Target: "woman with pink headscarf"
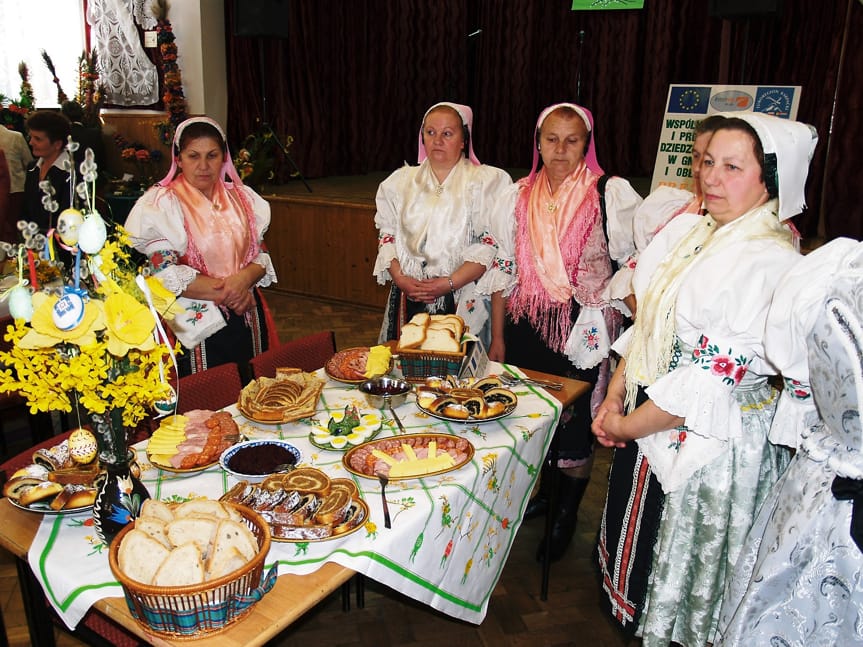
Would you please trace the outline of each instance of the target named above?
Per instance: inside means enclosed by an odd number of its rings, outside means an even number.
[[[598,403],[604,394],[610,346],[617,336],[626,309],[622,301],[607,301],[603,296],[613,273],[612,260],[622,261],[634,252],[632,218],[642,199],[624,178],[611,177],[599,184],[604,172],[597,162],[592,114],[586,108],[569,103],[551,105],[540,113],[535,130],[536,146],[530,175],[518,182],[518,197],[515,209],[515,253],[518,281],[503,305],[499,299],[494,299],[492,359],[590,382],[594,387],[590,400],[583,398],[563,413],[558,428],[560,453],[557,467],[561,476],[551,536],[549,558],[556,561],[564,555],[575,531],[578,509],[589,479],[593,455],[593,439],[591,435],[591,402]],[[527,507],[525,519],[547,512],[547,498],[542,490]],[[541,542],[536,558],[543,558],[546,539]],[[540,156],[544,165],[538,169]]]
[[[262,248],[263,237],[270,223],[270,206],[258,194],[242,183],[233,165],[223,130],[215,121],[206,117],[195,117],[182,122],[177,128],[172,149],[172,166],[167,176],[143,195],[132,209],[125,226],[136,249],[146,255],[165,286],[175,294],[185,310],[168,323],[185,349],[178,359],[180,375],[188,375],[220,364],[236,362],[243,371],[252,357],[268,348],[268,336],[276,334],[265,322],[265,304],[257,288],[267,286],[277,280],[270,257]]]
[[[418,166],[405,165],[382,182],[377,192],[375,224],[379,232],[379,249],[373,272],[380,284],[392,283],[379,340],[398,339],[402,325],[418,312],[460,314],[469,328],[489,346],[489,295],[505,288],[514,281],[512,260],[504,252],[512,247],[504,239],[511,234],[510,222],[515,194],[511,178],[503,170],[479,163],[471,142],[472,112],[468,106],[443,101],[434,105],[425,113],[419,135]]]

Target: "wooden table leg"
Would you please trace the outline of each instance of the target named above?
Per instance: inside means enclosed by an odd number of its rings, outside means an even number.
[[[32,572],[26,560],[18,558],[16,561],[19,583],[31,641],[32,647],[55,647],[54,627],[51,611],[45,598],[41,585]]]

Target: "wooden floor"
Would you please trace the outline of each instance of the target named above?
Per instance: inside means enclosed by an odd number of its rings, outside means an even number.
[[[600,449],[580,515],[576,536],[565,558],[553,565],[548,601],[540,601],[540,568],[534,556],[543,531],[543,519],[528,521],[521,527],[501,578],[493,594],[486,619],[480,626],[459,622],[401,596],[398,592],[366,579],[364,609],[357,609],[354,598],[351,611],[343,613],[339,594],[334,594],[268,645],[274,647],[322,645],[363,647],[463,645],[468,646],[551,646],[578,645],[594,647],[613,647],[638,644],[621,638],[609,620],[599,610],[600,589],[595,573],[592,549],[600,521],[610,452]],[[283,341],[324,329],[334,329],[339,349],[375,343],[382,313],[349,306],[269,293],[268,298]],[[13,560],[0,549],[0,600],[11,647],[24,647],[30,644]],[[83,644],[57,629],[58,643],[63,647]],[[26,439],[17,438],[9,431],[10,451]]]

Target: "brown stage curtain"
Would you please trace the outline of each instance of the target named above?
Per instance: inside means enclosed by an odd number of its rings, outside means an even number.
[[[570,0],[436,0],[357,0],[353,2],[290,1],[284,38],[234,36],[233,19],[239,0],[226,2],[230,137],[233,143],[254,130],[263,115],[262,88],[266,91],[268,120],[279,137],[294,136],[290,154],[306,178],[390,170],[416,159],[417,133],[424,110],[439,99],[471,104],[475,113],[474,141],[478,156],[484,162],[505,168],[525,168],[531,163],[533,126],[540,109],[556,101],[580,101],[595,113],[598,158],[606,171],[631,177],[651,176],[669,83],[725,83],[803,85],[798,118],[816,126],[820,136],[808,183],[809,211],[796,220],[805,237],[818,235],[820,211],[827,239],[842,235],[861,238],[863,217],[858,199],[862,168],[851,154],[863,139],[863,86],[850,72],[861,68],[863,54],[852,35],[862,33],[863,7],[857,0],[817,3],[806,0],[783,0],[780,15],[730,20],[708,16],[708,1],[646,0],[644,10],[572,12]],[[723,50],[723,27],[730,47]],[[719,78],[720,69],[728,69],[728,78]],[[828,137],[830,123],[838,136]]]

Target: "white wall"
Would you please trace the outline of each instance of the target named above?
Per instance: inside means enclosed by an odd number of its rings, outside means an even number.
[[[224,0],[172,0],[169,4],[168,17],[172,25],[178,51],[178,60],[189,114],[207,114],[227,128],[227,91],[225,45]]]

